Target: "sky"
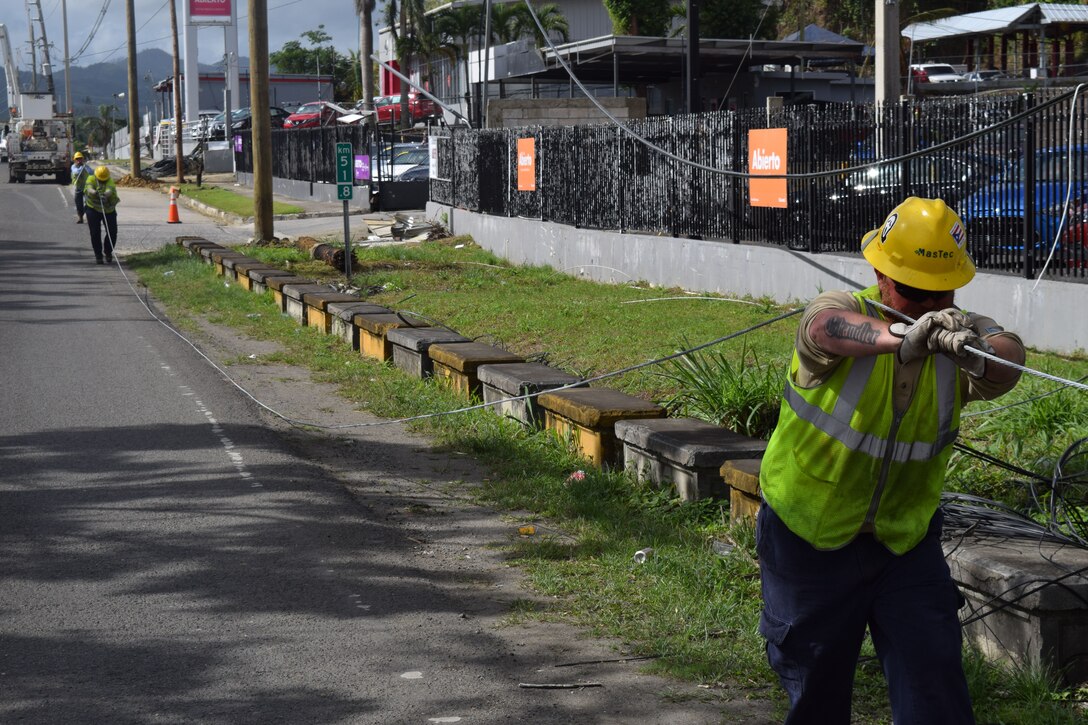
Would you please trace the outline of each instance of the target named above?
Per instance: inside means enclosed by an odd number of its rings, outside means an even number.
[[[299,40],[305,47],[310,44],[299,35],[324,23],[324,29],[333,39],[332,44],[342,53],[358,49],[358,21],[354,9],[354,0],[268,0],[269,51],[277,50],[290,40]],[[126,0],[66,0],[69,53],[73,66],[126,58]],[[159,48],[171,53],[169,0],[134,0],[138,49]],[[20,70],[29,70],[29,33],[25,0],[0,0],[0,23],[6,25],[16,64]],[[62,0],[40,0],[52,62],[56,71],[63,69],[64,45]],[[223,30],[218,27],[203,27],[198,31],[199,62],[209,64],[220,62],[223,54]],[[248,0],[233,0],[237,9],[239,54],[248,58]],[[180,50],[184,53],[182,0],[174,0],[177,8]],[[107,9],[97,31],[90,35],[104,5]],[[86,43],[86,48],[77,59],[77,55]]]

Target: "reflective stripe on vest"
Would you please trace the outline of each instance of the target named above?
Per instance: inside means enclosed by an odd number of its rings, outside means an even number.
[[[875,364],[875,356],[856,360],[836,403],[834,412],[830,414],[805,400],[790,384],[785,387],[785,401],[797,416],[843,444],[846,448],[877,458],[885,456],[889,441],[885,438],[856,430],[848,425]],[[945,447],[954,442],[958,435],[958,428],[953,428],[953,405],[957,375],[956,366],[944,356],[935,356],[938,411],[938,430],[936,438],[932,443],[895,441],[890,458],[893,463],[928,460],[934,457]]]

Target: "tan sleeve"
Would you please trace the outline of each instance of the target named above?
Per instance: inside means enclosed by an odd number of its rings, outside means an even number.
[[[1019,381],[1018,377],[1010,382],[996,383],[984,379],[975,379],[968,375],[962,375],[961,378],[964,382],[963,397],[965,403],[977,400],[992,400],[1012,390]],[[984,338],[1002,337],[1013,340],[1024,350],[1024,345],[1020,337],[1012,332],[1007,331],[991,318],[977,313],[968,313],[973,326],[980,336]],[[991,361],[987,364],[998,364]]]
[[[861,311],[856,299],[851,293],[843,291],[828,291],[820,294],[811,301],[805,310],[800,321],[795,343],[799,361],[799,366],[794,383],[803,388],[812,387],[821,384],[828,374],[836,368],[842,358],[822,350],[813,340],[810,330],[811,323],[816,314],[824,310],[833,309],[857,312]]]

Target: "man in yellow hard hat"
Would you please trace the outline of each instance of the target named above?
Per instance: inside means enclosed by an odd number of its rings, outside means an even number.
[[[76,223],[81,225],[84,221],[85,212],[84,197],[84,190],[87,179],[90,174],[90,170],[85,164],[84,155],[80,152],[76,152],[73,156],[73,163],[70,170],[71,182],[74,188],[74,199],[77,215]]]
[[[941,200],[910,197],[893,209],[882,226],[862,237],[862,255],[875,269],[876,285],[858,292],[824,292],[808,305],[801,320],[778,421],[760,466],[761,505],[756,530],[764,603],[759,629],[766,639],[768,658],[790,698],[789,724],[845,725],[850,722],[853,677],[867,627],[887,679],[895,725],[963,725],[974,721],[961,658],[961,632],[957,611],[963,601],[950,575],[940,543],[942,517],[938,506],[962,405],[974,400],[992,399],[1014,388],[1020,371],[969,352],[970,347],[1021,365],[1026,357],[1021,339],[988,317],[956,308],[955,291],[970,282],[976,270],[966,251],[966,233],[960,217]]]
[[[119,199],[116,186],[107,167],[99,165],[86,182],[84,189],[87,220],[91,243],[97,264],[110,263],[117,243],[117,220],[116,209]],[[106,239],[102,239],[102,231],[103,221],[106,229]]]

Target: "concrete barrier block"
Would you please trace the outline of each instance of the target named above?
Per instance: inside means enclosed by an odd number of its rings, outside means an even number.
[[[967,601],[967,608],[962,611],[965,620],[975,619],[964,626],[965,636],[989,658],[1021,665],[1044,664],[1060,675],[1066,685],[1072,686],[1088,681],[1088,550],[1030,539],[990,538],[971,537],[966,539],[956,538],[945,542],[946,557],[953,577]]]
[[[354,350],[359,350],[359,329],[354,323],[354,316],[360,313],[383,314],[392,314],[391,310],[379,305],[358,301],[353,302],[330,302],[327,308],[330,318],[330,333],[341,338]]]
[[[618,442],[615,435],[615,425],[619,420],[654,418],[664,418],[666,412],[661,406],[621,392],[605,388],[576,388],[545,393],[538,397],[538,403],[544,411],[545,427],[565,437],[570,437],[584,456],[599,467],[622,466]]]
[[[430,346],[437,343],[468,343],[469,339],[452,330],[436,327],[420,327],[416,328],[395,328],[387,331],[386,338],[392,349],[392,360],[395,366],[420,379],[430,377],[433,373],[433,364],[428,353]]]
[[[535,397],[518,400],[508,400],[526,395],[533,395],[579,382],[582,378],[539,363],[524,363],[490,364],[480,366],[477,373],[485,403],[497,403],[492,409],[498,414],[514,418],[530,426],[543,428],[544,414]]]
[[[623,444],[623,460],[626,467],[633,470],[639,477],[659,485],[672,485],[683,500],[694,500],[707,497],[727,499],[730,491],[721,474],[722,463],[738,459],[760,458],[766,447],[766,441],[749,437],[703,421],[685,418],[661,418],[663,419],[621,420],[615,424],[616,439]]]
[[[430,345],[429,352],[433,367],[433,375],[446,382],[455,390],[467,397],[480,397],[482,392],[479,379],[477,374],[479,367],[487,364],[524,362],[523,358],[513,353],[486,344],[474,342],[462,343],[439,343]]]

